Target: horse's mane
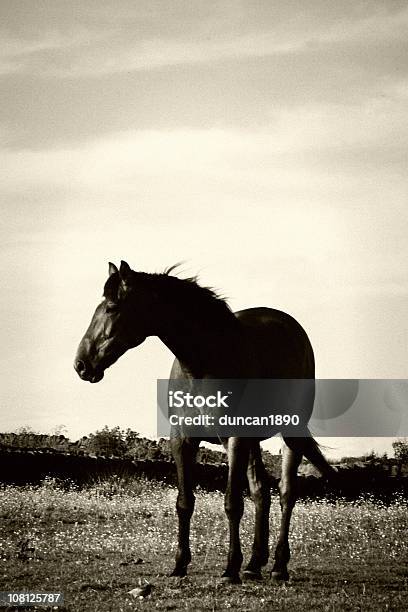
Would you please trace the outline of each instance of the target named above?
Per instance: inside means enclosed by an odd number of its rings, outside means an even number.
[[[190,284],[204,294],[207,294],[207,298],[212,298],[227,305],[226,300],[227,300],[226,296],[222,295],[213,287],[208,286],[204,286],[199,283],[199,279],[198,275],[194,275],[189,277],[185,277],[181,278],[172,274],[176,270],[182,265],[182,262],[179,262],[168,267],[163,270],[162,275],[172,277]]]
[[[209,319],[212,318],[214,323],[219,322],[225,324],[232,321],[236,324],[237,321],[226,301],[226,297],[221,295],[218,291],[211,287],[201,285],[197,275],[188,277],[180,277],[172,274],[181,264],[176,264],[167,268],[160,274],[155,275],[158,283],[160,283],[170,291],[173,295],[179,299],[181,304],[188,303],[191,309],[198,311],[205,311]]]
[[[162,273],[149,273],[133,271],[133,277],[136,285],[139,281],[141,287],[156,289],[163,289],[179,302],[181,307],[188,304],[191,309],[195,311],[205,311],[209,318],[225,323],[228,320],[236,321],[226,301],[225,297],[220,295],[214,288],[203,286],[199,284],[198,276],[194,276],[183,278],[176,276],[172,274],[181,264],[176,264],[166,268]],[[117,295],[120,281],[118,272],[107,279],[104,289],[104,296],[114,300]]]

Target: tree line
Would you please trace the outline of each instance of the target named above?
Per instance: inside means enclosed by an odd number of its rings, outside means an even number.
[[[82,437],[74,442],[61,433],[47,434],[40,434],[33,431],[29,428],[22,428],[12,433],[0,433],[0,448],[9,449],[44,450],[74,454],[121,458],[136,461],[172,461],[169,439],[161,438],[157,441],[140,436],[139,433],[129,428],[123,429],[118,426],[110,428],[106,425],[101,429]],[[198,462],[218,465],[226,463],[226,456],[224,452],[204,447],[199,449]],[[408,464],[408,438],[402,438],[392,443],[395,460],[402,464]],[[357,457],[343,457],[339,463],[352,464],[359,461],[386,463],[390,461],[386,454],[380,456],[373,452]],[[272,473],[279,471],[281,463],[281,455],[275,455],[263,449],[263,458],[267,469]]]

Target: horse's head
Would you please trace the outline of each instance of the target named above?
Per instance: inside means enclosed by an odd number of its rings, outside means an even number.
[[[104,371],[114,363],[129,349],[142,343],[148,335],[152,335],[151,323],[153,315],[153,297],[147,286],[145,275],[132,271],[127,263],[122,261],[119,271],[114,264],[109,263],[109,277],[104,287],[103,300],[97,307],[87,330],[80,344],[75,358],[74,367],[81,379],[92,382],[99,382],[103,377]]]

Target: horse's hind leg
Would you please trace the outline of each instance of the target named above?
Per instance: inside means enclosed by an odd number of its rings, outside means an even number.
[[[261,450],[258,442],[250,449],[249,461],[247,473],[250,492],[255,505],[255,533],[251,558],[244,572],[248,578],[261,578],[261,568],[267,564],[269,553],[268,540],[269,542],[269,515],[271,499],[270,488],[267,474],[262,459]]]
[[[190,522],[194,509],[195,497],[193,491],[194,485],[193,474],[196,457],[200,441],[194,438],[171,438],[171,447],[173,456],[176,464],[178,480],[178,495],[176,505],[178,517],[178,544],[175,568],[170,576],[185,576],[187,573],[187,567],[191,560],[191,554],[189,545],[190,529]]]
[[[272,577],[276,580],[288,580],[289,576],[287,566],[290,556],[290,551],[288,539],[290,523],[292,512],[296,499],[296,490],[297,470],[302,458],[302,438],[285,438],[283,446],[282,467],[281,479],[279,485],[280,503],[282,512],[280,530],[275,555],[275,562],[272,571]]]

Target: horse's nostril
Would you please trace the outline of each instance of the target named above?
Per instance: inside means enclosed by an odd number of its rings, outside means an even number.
[[[78,374],[82,374],[86,371],[86,367],[84,362],[81,360],[77,360],[74,367],[78,373]]]

